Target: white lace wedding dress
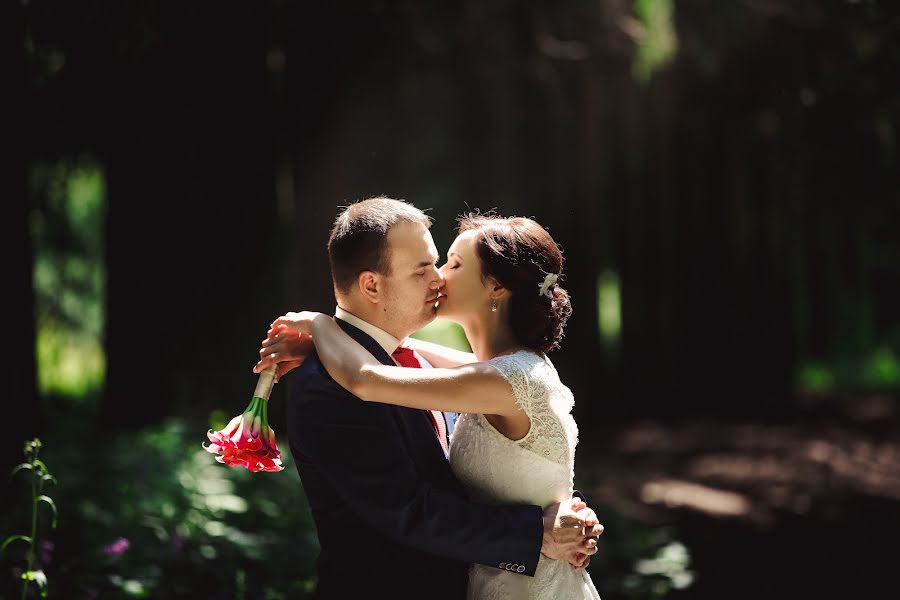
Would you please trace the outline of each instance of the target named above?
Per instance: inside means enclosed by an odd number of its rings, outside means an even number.
[[[498,357],[489,361],[512,386],[517,403],[531,420],[530,430],[522,439],[514,441],[503,436],[481,414],[464,414],[459,418],[451,440],[450,459],[452,468],[473,499],[490,504],[523,503],[545,506],[571,497],[574,477],[574,456],[578,433],[576,424],[570,413],[574,403],[571,391],[562,384],[552,363],[544,356],[528,351],[521,351]],[[566,562],[549,559],[541,555],[534,578],[478,564],[470,568],[468,595],[469,600],[553,600],[600,599],[587,571],[575,569]]]

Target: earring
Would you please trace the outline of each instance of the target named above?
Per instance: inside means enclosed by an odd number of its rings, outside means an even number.
[[[493,302],[491,307],[491,311],[493,312],[497,312],[498,308],[497,303],[495,302]]]

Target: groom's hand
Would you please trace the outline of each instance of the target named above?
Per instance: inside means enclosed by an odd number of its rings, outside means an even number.
[[[603,526],[599,524],[593,511],[577,497],[549,506],[543,511],[544,531],[541,552],[549,558],[566,561],[578,568],[586,567],[592,555],[597,552],[597,538],[603,531]]]
[[[301,365],[314,348],[312,337],[304,333],[299,333],[287,327],[279,327],[269,330],[267,337],[262,343],[262,347],[259,352],[260,360],[253,368],[254,373],[260,373],[272,364],[277,364],[275,378],[276,382],[288,372]]]

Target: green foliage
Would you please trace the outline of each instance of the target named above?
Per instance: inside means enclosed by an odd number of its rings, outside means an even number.
[[[802,390],[817,393],[825,393],[831,391],[835,385],[835,379],[831,370],[819,363],[811,362],[803,365],[799,368],[795,377],[797,386]]]
[[[592,558],[589,570],[602,598],[619,598],[647,600],[664,598],[670,591],[689,587],[695,577],[690,568],[690,555],[688,549],[676,539],[672,529],[646,525],[630,518],[613,507],[597,506],[595,510],[605,527],[597,552]]]
[[[80,334],[58,323],[48,319],[39,324],[36,339],[36,354],[38,369],[38,389],[43,395],[56,394],[76,400],[83,399],[100,391],[105,380],[106,370],[106,357],[100,342],[96,337]]]
[[[633,77],[642,83],[647,83],[654,72],[662,68],[672,60],[677,52],[679,43],[674,24],[674,0],[634,0],[634,10],[639,23],[631,34],[637,43],[632,66]]]
[[[12,477],[21,472],[26,474],[30,480],[31,501],[30,510],[30,535],[13,534],[5,537],[0,547],[0,555],[15,541],[20,541],[28,545],[24,557],[26,566],[20,575],[22,582],[21,598],[26,598],[32,585],[37,586],[41,597],[48,597],[48,580],[42,568],[36,568],[39,562],[35,549],[40,539],[40,530],[38,526],[39,506],[43,503],[50,507],[52,514],[51,528],[56,529],[58,513],[55,502],[42,491],[46,483],[56,483],[56,479],[51,475],[45,463],[37,457],[43,444],[36,438],[25,443],[24,450],[26,462],[17,465],[12,471]]]
[[[298,476],[288,453],[284,456],[286,469],[279,473],[255,473],[222,465],[200,447],[207,425],[174,420],[132,435],[93,432],[90,425],[60,433],[64,438],[56,446],[55,461],[72,474],[63,490],[70,515],[66,522],[79,523],[80,531],[67,533],[76,538],[79,551],[64,556],[70,587],[90,591],[104,597],[232,597],[236,586],[246,590],[246,597],[297,598],[306,596],[314,584],[314,562],[318,547],[313,525]],[[79,442],[86,437],[104,438],[104,444],[88,448]]]
[[[895,389],[900,388],[900,360],[890,347],[882,346],[863,358],[861,366],[860,376],[863,385],[870,388],[890,388]]]
[[[22,535],[8,535],[0,545],[0,553],[2,553],[12,542],[17,541],[21,541],[27,544],[32,545],[32,538],[28,536]]]
[[[858,357],[848,357],[827,362],[815,361],[808,361],[799,368],[795,377],[796,387],[804,392],[827,393],[836,390],[872,391],[895,390],[900,388],[900,359],[890,346],[883,345],[870,352]]]
[[[65,429],[54,432],[54,444],[46,450],[56,468],[66,473],[57,495],[61,509],[60,522],[66,525],[66,541],[61,542],[49,572],[45,565],[22,570],[33,574],[28,583],[34,587],[42,573],[49,573],[60,597],[89,594],[105,598],[137,598],[216,597],[281,599],[310,597],[315,585],[315,558],[318,546],[309,509],[289,453],[284,453],[285,471],[278,473],[255,473],[218,464],[201,446],[206,424],[171,420],[162,425],[133,434],[98,431],[92,423],[72,419]],[[603,506],[594,508],[607,528],[590,568],[603,597],[654,599],[664,597],[667,592],[691,584],[688,553],[668,529],[643,525]],[[31,461],[19,470],[42,480],[49,474],[41,461]],[[5,544],[31,543],[29,536],[15,536]],[[48,503],[37,494],[34,506]],[[83,444],[87,438],[103,443]]]
[[[600,336],[607,351],[613,354],[617,351],[621,336],[622,321],[621,294],[621,283],[619,275],[611,270],[604,270],[597,279],[597,320]]]
[[[23,572],[21,576],[22,580],[26,582],[25,587],[27,588],[29,582],[33,582],[38,587],[41,597],[48,597],[48,582],[46,576],[42,570],[38,569],[39,570],[30,570]],[[24,598],[25,593],[23,593]]]
[[[31,216],[31,231],[35,253],[33,273],[37,327],[36,352],[38,371],[38,388],[42,395],[57,395],[79,401],[98,394],[105,379],[106,362],[102,344],[105,314],[105,291],[104,232],[106,211],[105,198],[105,181],[103,170],[93,161],[87,159],[78,161],[60,161],[52,165],[38,164],[31,169],[31,185],[35,206]]]

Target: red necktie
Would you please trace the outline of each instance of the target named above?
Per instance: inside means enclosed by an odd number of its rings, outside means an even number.
[[[400,346],[391,354],[395,361],[401,366],[409,368],[421,368],[422,366],[414,351],[411,348]],[[443,414],[439,411],[427,411],[430,415],[437,435],[446,456],[449,454],[446,431],[446,425]]]

